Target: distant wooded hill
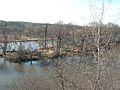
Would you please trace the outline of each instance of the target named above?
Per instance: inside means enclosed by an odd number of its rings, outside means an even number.
[[[4,28],[5,23],[7,28],[6,27],[5,32],[9,33],[10,34],[23,34],[30,37],[32,37],[30,36],[34,37],[38,36],[36,37],[41,36],[39,37],[44,37],[45,27],[46,29],[46,23],[39,23],[25,22],[20,22],[12,21],[6,22],[8,21],[2,21],[1,19],[0,24],[0,31],[2,34],[2,31]],[[68,27],[73,29],[73,26],[74,26],[74,30],[75,29],[83,28],[79,26],[78,25],[71,25],[61,23],[51,24],[47,23],[47,32],[48,36],[52,33],[60,29],[64,29],[65,33],[67,30],[66,30]]]
[[[12,32],[19,32],[17,33],[21,32],[25,32],[23,31],[29,28],[32,28],[33,29],[40,26],[41,25],[45,25],[41,23],[39,23],[25,22],[16,22],[12,21],[8,22],[4,21],[0,21],[0,32],[2,29],[3,26],[4,28],[3,23],[6,23],[7,25],[7,30],[5,31]]]
[[[97,30],[97,26],[95,25],[100,25],[96,22],[93,22],[86,26],[83,26],[73,25],[69,23],[70,24],[64,24],[63,22],[59,22],[55,24],[43,23],[36,23],[28,22],[24,22],[8,21],[10,22],[6,21],[2,21],[1,19],[0,24],[0,37],[2,37],[3,29],[5,30],[5,33],[9,34],[9,37],[11,34],[11,37],[16,37],[18,35],[23,35],[25,37],[33,37],[37,38],[35,37],[44,38],[47,30],[47,34],[46,37],[50,37],[57,38],[58,36],[58,39],[60,34],[60,38],[65,39],[67,40],[65,41],[71,41],[73,37],[76,38],[81,38],[81,39],[85,37],[86,36],[91,36],[92,34],[91,35],[93,28]],[[106,24],[102,24],[102,29],[106,31],[111,33],[114,38],[115,41],[120,41],[120,29],[119,25],[117,25],[113,23],[110,23]],[[104,32],[105,36],[107,35]],[[6,29],[5,27],[6,24]],[[103,39],[105,39],[104,37]]]

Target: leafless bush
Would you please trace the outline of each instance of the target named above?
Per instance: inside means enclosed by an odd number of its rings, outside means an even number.
[[[18,77],[17,81],[14,81],[13,83],[10,87],[11,90],[53,90],[55,89],[51,89],[51,82],[46,79],[42,79],[41,77],[33,76],[35,77],[29,76],[24,76],[19,78]]]
[[[91,64],[93,62],[89,63],[86,63],[91,61],[86,57],[80,59],[80,60],[76,61],[77,60],[63,60],[59,59],[59,60],[56,59],[54,63],[49,69],[49,74],[50,76],[43,78],[44,77],[32,76],[27,76],[21,77],[11,85],[11,90],[95,90],[95,86],[96,86],[96,90],[119,90],[120,88],[120,61],[119,63],[120,54],[118,53],[119,51],[115,50],[117,51],[110,51],[104,54],[103,55],[102,59],[104,62],[102,66],[102,71],[100,76],[99,77],[98,79],[98,75],[97,77],[99,71],[97,70],[99,69],[97,63]],[[100,77],[100,81],[96,83],[96,80],[99,79]],[[84,59],[82,60],[85,62],[81,62],[81,59]],[[95,62],[93,58],[91,58],[94,62]]]

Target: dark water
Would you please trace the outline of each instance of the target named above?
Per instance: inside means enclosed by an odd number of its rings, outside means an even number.
[[[6,90],[5,88],[10,85],[13,81],[14,80],[21,76],[25,75],[29,75],[30,76],[35,75],[44,77],[48,75],[48,66],[41,66],[40,62],[33,62],[32,66],[29,62],[27,63],[20,64],[16,63],[9,63],[8,61],[4,61],[4,59],[2,58],[0,58],[0,90]]]

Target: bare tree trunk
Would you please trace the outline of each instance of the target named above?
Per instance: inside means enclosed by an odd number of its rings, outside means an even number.
[[[75,38],[73,25],[72,25],[71,29],[72,27],[72,43],[74,47],[75,39],[74,41]]]
[[[57,53],[61,52],[60,51],[61,43],[61,39],[60,34],[57,38]]]
[[[96,35],[97,40],[96,44],[97,50],[97,54],[98,68],[98,72],[96,76],[95,85],[94,90],[99,90],[97,89],[102,87],[100,87],[101,83],[100,85],[101,80],[101,76],[103,69],[103,63],[101,57],[101,46],[100,48],[101,41],[100,43],[101,35],[102,30],[103,32],[102,25],[103,27],[102,22],[104,14],[104,7],[105,9],[104,4],[105,1],[103,0],[102,3],[101,12],[100,13],[100,17],[98,17],[98,22],[99,20],[97,27],[97,37]]]
[[[62,40],[62,22],[59,22],[58,25],[58,30],[56,35],[57,39],[57,50],[56,50],[59,55],[60,51]]]
[[[47,34],[48,28],[48,24],[46,22],[45,27],[45,37],[44,35],[45,39],[44,37],[45,41],[45,48],[47,48]]]

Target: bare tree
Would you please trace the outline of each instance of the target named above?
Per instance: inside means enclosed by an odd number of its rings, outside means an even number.
[[[45,26],[44,31],[45,29],[44,34],[44,38],[45,40],[44,39],[45,43],[45,48],[47,48],[47,36],[48,28],[48,24],[46,22]]]
[[[95,80],[93,86],[94,86],[93,90],[100,90],[98,89],[102,90],[103,89],[103,85],[104,81],[103,83],[102,78],[104,76],[106,69],[105,69],[107,61],[107,59],[105,62],[105,59],[103,51],[105,51],[105,47],[108,45],[109,45],[112,35],[108,30],[108,26],[104,25],[103,23],[105,12],[105,1],[107,0],[97,0],[97,3],[99,3],[99,7],[93,5],[93,7],[90,7],[94,10],[91,12],[94,12],[93,21],[96,21],[92,23],[92,27],[91,32],[92,30],[91,34],[93,38],[93,44],[95,48],[96,46],[96,50],[94,51],[93,52],[94,58],[96,59],[97,65],[97,73],[95,75]],[[96,4],[95,2],[92,3]]]
[[[73,24],[72,23],[68,23],[70,24],[67,24],[67,27],[65,31],[67,31],[63,34],[65,34],[64,37],[64,39],[66,39],[67,46],[69,47],[69,45],[72,45],[72,50],[74,48],[75,44],[75,38],[76,40],[75,35],[75,29]]]
[[[60,53],[61,43],[62,43],[63,33],[62,35],[63,31],[63,22],[61,21],[57,23],[55,34],[57,39],[57,50],[56,50],[58,54]]]

